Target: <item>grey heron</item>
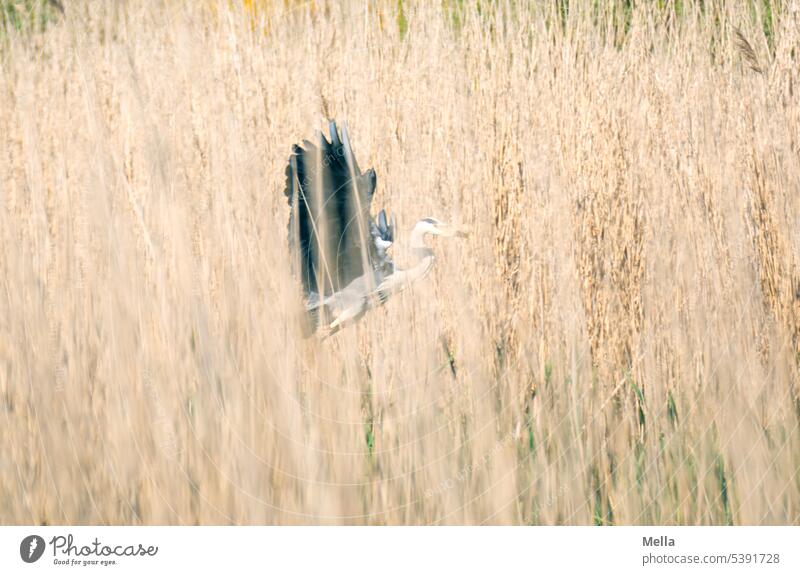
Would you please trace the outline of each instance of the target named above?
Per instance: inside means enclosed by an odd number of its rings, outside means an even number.
[[[461,229],[431,217],[420,219],[411,231],[409,246],[414,265],[406,269],[398,269],[388,251],[395,240],[397,227],[394,216],[387,218],[385,210],[378,212],[377,221],[370,215],[370,204],[376,188],[377,178],[373,168],[361,173],[352,150],[346,125],[339,131],[334,121],[329,121],[330,142],[318,131],[315,143],[305,140],[301,146],[294,144],[287,168],[285,193],[290,206],[289,247],[294,259],[294,269],[302,285],[304,302],[308,321],[304,322],[304,333],[308,336],[318,329],[328,335],[359,319],[372,307],[383,304],[390,296],[428,273],[434,262],[434,253],[424,240],[427,235],[452,236],[466,235]]]

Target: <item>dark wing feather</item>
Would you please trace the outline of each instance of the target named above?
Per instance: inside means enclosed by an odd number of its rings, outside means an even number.
[[[295,145],[286,170],[286,194],[291,208],[289,227],[289,245],[294,255],[306,298],[314,294],[323,297],[341,289],[375,265],[376,247],[370,233],[372,222],[369,209],[376,185],[375,172],[371,169],[362,174],[358,168],[345,126],[341,134],[332,120],[329,125],[331,141],[318,133],[318,145],[306,140],[302,147]]]
[[[378,226],[381,233],[382,237],[386,237],[389,233],[389,230],[385,210],[381,210],[379,214],[378,222]]]

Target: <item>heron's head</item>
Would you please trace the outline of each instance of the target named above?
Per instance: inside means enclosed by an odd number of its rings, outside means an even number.
[[[418,222],[417,226],[422,232],[446,237],[467,237],[466,229],[460,226],[455,226],[441,221],[432,217],[426,217]]]

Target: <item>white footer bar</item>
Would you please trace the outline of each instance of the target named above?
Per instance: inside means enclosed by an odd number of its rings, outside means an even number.
[[[346,573],[350,574],[489,573],[661,573],[767,573],[771,574],[800,573],[800,527],[424,527],[29,527],[0,527],[0,573],[101,573],[105,574],[202,572],[253,573]]]

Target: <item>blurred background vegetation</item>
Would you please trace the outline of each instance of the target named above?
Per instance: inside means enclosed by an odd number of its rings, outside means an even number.
[[[664,21],[675,22],[692,14],[685,0],[590,0],[594,23],[602,27],[608,26],[609,32],[622,41],[630,25],[631,17],[636,6],[649,4],[659,12]],[[0,0],[0,34],[12,30],[23,33],[40,32],[46,29],[47,25],[65,14],[65,0]],[[448,15],[454,29],[458,30],[462,26],[464,14],[473,10],[478,14],[490,15],[501,6],[508,18],[514,18],[518,11],[519,0],[440,0],[442,12]],[[257,19],[278,4],[282,4],[284,8],[303,7],[324,9],[327,2],[315,0],[211,0],[206,3],[214,10],[223,2],[227,9],[239,5]],[[744,0],[752,19],[762,27],[766,41],[773,47],[774,21],[790,4],[784,0]],[[408,0],[382,0],[374,3],[394,8],[395,23],[402,39],[408,28],[407,9]],[[693,4],[703,14],[722,24],[720,17],[725,12],[721,7],[724,2],[708,2],[701,0]],[[575,0],[554,0],[557,7],[556,13],[560,15],[559,24],[565,26],[572,7],[580,4]],[[544,11],[545,2],[540,2]]]
[[[42,32],[49,23],[64,14],[64,7],[60,0],[0,0],[0,33],[6,33],[10,30],[23,33],[30,32]]]

